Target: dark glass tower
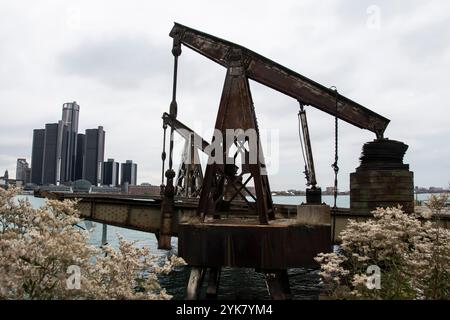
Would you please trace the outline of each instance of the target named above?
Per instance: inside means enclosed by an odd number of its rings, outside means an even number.
[[[119,163],[114,161],[114,159],[108,159],[108,161],[104,162],[103,171],[103,185],[114,186],[118,186],[119,184]]]
[[[87,129],[85,136],[85,151],[83,169],[83,179],[87,180],[94,185],[98,185],[102,184],[103,180],[103,171],[104,153],[105,133],[102,126],[100,126],[96,129]]]
[[[62,121],[57,122],[59,123],[46,124],[45,129],[44,148],[43,155],[42,178],[42,184],[46,185],[51,184],[56,184],[60,182],[60,178],[61,170],[64,166],[63,165],[65,162],[65,155],[63,152],[63,141],[64,137],[65,127]]]
[[[42,175],[43,163],[44,147],[45,133],[45,129],[34,129],[33,132],[32,153],[31,162],[31,183],[38,185],[42,185]]]
[[[77,140],[79,117],[79,113],[80,107],[75,101],[70,103],[64,103],[63,106],[62,117],[62,121],[65,127],[64,129],[63,142],[63,148],[62,153],[65,160],[61,167],[61,181],[63,182],[76,180],[75,177],[76,173],[77,147]]]
[[[85,153],[85,142],[86,138],[85,134],[77,134],[77,149],[76,153],[75,172],[75,181],[78,180],[83,179],[83,168]]]
[[[126,163],[122,163],[121,166],[121,183],[122,185],[127,182],[130,185],[136,185],[137,183],[137,164],[133,163],[133,161],[131,160],[126,160]]]

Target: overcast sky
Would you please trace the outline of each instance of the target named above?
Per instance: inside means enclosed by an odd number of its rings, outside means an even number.
[[[80,131],[102,125],[106,132],[105,158],[113,158],[121,162],[131,159],[138,163],[138,182],[160,183],[162,134],[161,114],[168,109],[171,98],[173,63],[171,52],[172,40],[168,35],[174,21],[245,46],[328,87],[335,85],[341,94],[392,120],[385,134],[390,139],[403,141],[410,146],[405,158],[415,176],[415,185],[447,187],[450,180],[450,67],[450,1],[399,1],[395,0],[361,1],[158,1],[19,1],[1,0],[0,8],[0,175],[7,168],[14,177],[16,158],[21,157],[31,158],[32,130],[61,119],[62,103],[76,101],[80,106]],[[269,169],[272,190],[305,188],[297,126],[298,103],[293,99],[251,81],[251,87],[260,129],[280,143],[264,146],[272,165]],[[178,119],[198,130],[206,139],[211,136],[225,75],[225,69],[184,47],[179,62]],[[319,185],[324,188],[333,184],[333,117],[309,107],[307,111]],[[340,190],[349,190],[349,175],[358,165],[362,144],[374,139],[374,134],[340,122]],[[275,145],[279,152],[270,150]]]

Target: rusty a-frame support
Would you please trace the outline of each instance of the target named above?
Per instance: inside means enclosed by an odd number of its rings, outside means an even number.
[[[239,194],[244,200],[246,194],[254,199],[255,203],[248,202],[258,216],[261,224],[267,224],[270,219],[274,219],[273,207],[270,189],[265,170],[264,158],[260,144],[259,132],[248,80],[244,71],[241,51],[235,50],[230,58],[230,64],[226,76],[215,127],[216,132],[220,134],[223,143],[216,143],[219,150],[214,149],[207,166],[197,213],[202,219],[207,215],[220,216],[220,211],[229,209],[229,202]],[[250,191],[247,185],[253,179],[255,194]],[[232,196],[227,199],[224,196],[226,189],[231,190]],[[228,142],[232,141],[238,150],[234,152]],[[237,157],[243,152],[242,161],[239,165]],[[214,152],[221,152],[220,156]]]

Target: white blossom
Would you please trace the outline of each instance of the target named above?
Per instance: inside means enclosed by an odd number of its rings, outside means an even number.
[[[89,232],[73,226],[81,221],[75,206],[77,201],[64,201],[48,200],[42,209],[34,209],[27,200],[14,200],[18,189],[0,190],[0,299],[170,299],[171,297],[159,284],[156,274],[161,272],[168,273],[176,266],[184,263],[183,259],[173,256],[160,268],[147,247],[139,248],[132,242],[128,242],[120,237],[118,251],[109,246],[98,248],[89,244]],[[79,266],[81,273],[81,288],[74,290],[68,290],[66,281],[69,276],[66,272],[71,265]]]
[[[404,213],[400,207],[374,210],[374,219],[359,222],[351,220],[340,235],[342,242],[338,252],[334,253],[320,254],[315,259],[321,266],[320,273],[328,293],[332,298],[379,299],[448,299],[450,295],[450,230],[441,228],[433,221],[422,221],[415,216]],[[382,271],[381,282],[381,289],[370,290],[366,285],[367,277],[366,270],[369,265],[378,265]],[[438,204],[443,203],[440,198]]]

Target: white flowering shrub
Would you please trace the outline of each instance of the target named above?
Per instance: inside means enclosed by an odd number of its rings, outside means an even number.
[[[321,266],[321,275],[327,296],[336,299],[448,299],[450,295],[450,230],[441,228],[433,221],[420,219],[414,215],[406,214],[399,208],[387,208],[374,211],[374,218],[362,222],[350,221],[346,228],[340,235],[342,242],[337,252],[317,255],[316,260]],[[367,273],[368,266],[377,265],[381,271],[379,289],[368,286],[373,276]]]
[[[158,265],[156,258],[151,255],[148,248],[139,248],[119,237],[119,247],[117,251],[108,245],[98,248],[89,244],[89,232],[75,226],[80,220],[75,206],[76,202],[68,200],[62,201],[48,200],[42,208],[34,209],[27,200],[18,200],[14,198],[18,193],[17,189],[4,190],[0,188],[0,299],[168,299],[172,297],[159,285],[157,274],[170,272],[175,266],[183,264],[183,260],[174,256],[162,266]],[[71,266],[80,271],[79,274],[71,273]]]

